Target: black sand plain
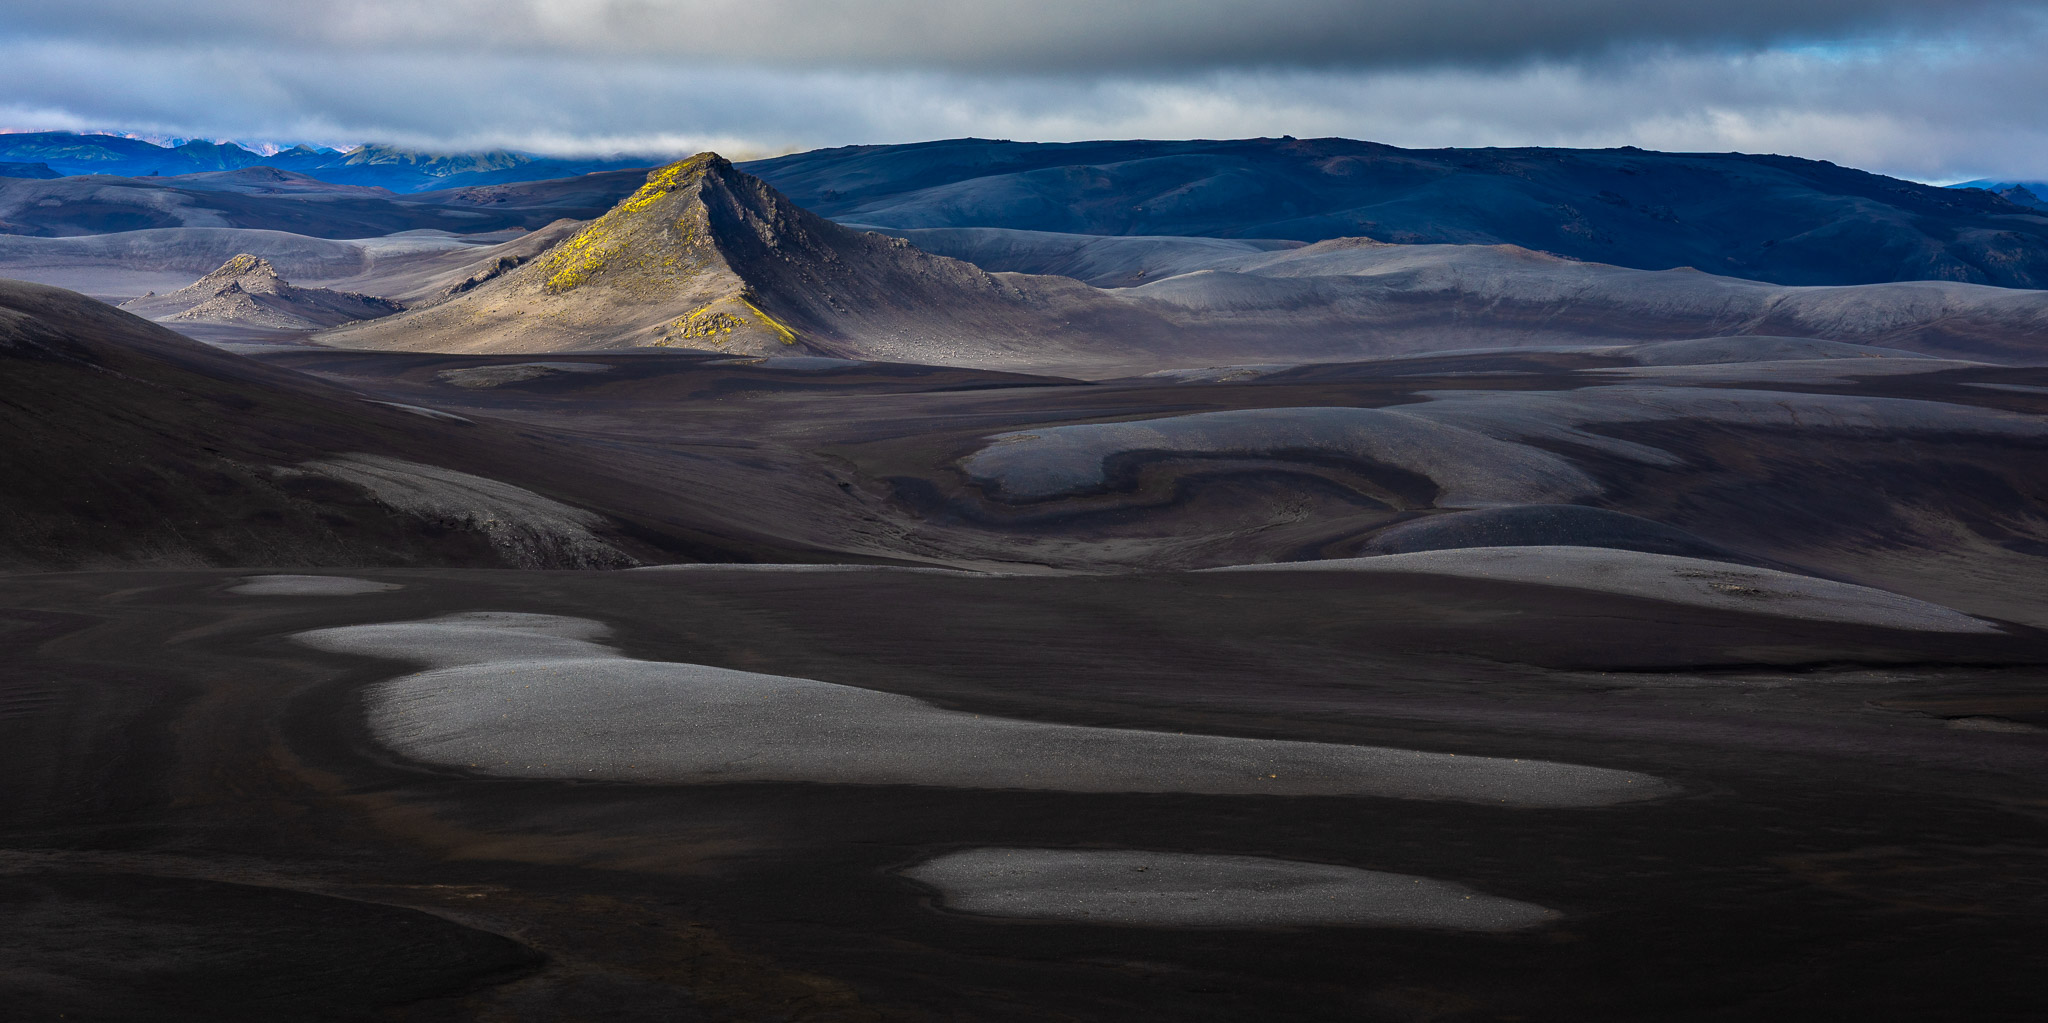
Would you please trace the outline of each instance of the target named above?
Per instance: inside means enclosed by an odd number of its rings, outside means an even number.
[[[17,1018],[310,1019],[1825,1019],[2029,1018],[2043,928],[2043,736],[2039,683],[2048,637],[2019,626],[2000,636],[1936,636],[1690,610],[1553,589],[1428,580],[1377,593],[1312,574],[983,577],[887,572],[768,572],[740,568],[660,572],[423,570],[354,572],[404,589],[342,597],[235,596],[243,571],[134,571],[10,576],[0,583],[6,622],[6,942]],[[309,651],[286,637],[313,627],[414,619],[481,608],[601,619],[631,655],[823,679],[917,696],[946,707],[1052,721],[1558,759],[1648,772],[1682,787],[1676,797],[1611,807],[1529,810],[1392,799],[1090,794],[817,784],[659,785],[497,778],[395,758],[365,733],[362,692],[401,667]],[[1148,928],[989,920],[951,913],[897,872],[935,854],[979,846],[1142,849],[1277,857],[1447,878],[1564,913],[1559,923],[1513,935],[1365,928]],[[1805,663],[1744,667],[1743,649],[1797,646]]]
[[[336,351],[280,341],[207,350],[76,295],[28,288],[13,302],[0,423],[30,441],[5,449],[10,559],[0,579],[0,984],[7,1013],[26,1019],[1387,1020],[2034,1019],[2048,899],[2048,585],[2044,585],[2048,370],[1888,357],[1650,366],[1609,350],[1528,350],[1100,380],[991,370],[669,352],[472,356]],[[311,649],[298,633],[482,611],[589,619],[624,656],[817,680],[913,697],[948,710],[1035,721],[1554,761],[1652,775],[1676,791],[1616,805],[1528,808],[1418,799],[766,782],[643,783],[511,776],[406,758],[371,731],[376,687],[418,666]],[[1409,926],[1135,926],[974,916],[906,875],[929,860],[984,849],[1106,850],[1264,858],[1427,878],[1557,913],[1543,925],[1496,932]],[[1201,569],[1348,557],[1403,546],[1644,547],[1890,591],[1977,617],[1968,631],[1813,619],[1749,585],[1672,574],[1730,597],[1719,605],[1440,573]],[[1446,498],[1470,466],[1450,443],[1385,457],[1290,433],[1314,410],[1400,410],[1474,432],[1593,514],[1474,510]],[[1019,497],[970,468],[1002,436],[1078,427],[1109,438],[1086,465],[1055,445],[1024,468],[1067,484]],[[1145,441],[1150,420],[1279,409],[1288,429],[1222,448]],[[235,592],[268,574],[333,575],[397,586],[324,597],[300,581]]]

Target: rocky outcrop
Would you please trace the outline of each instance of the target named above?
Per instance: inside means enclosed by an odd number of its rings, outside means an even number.
[[[294,286],[282,278],[271,261],[245,253],[234,256],[217,269],[186,288],[163,295],[148,294],[124,304],[122,308],[160,321],[217,323],[288,330],[307,330],[387,316],[404,310],[402,304],[386,299],[356,293]]]

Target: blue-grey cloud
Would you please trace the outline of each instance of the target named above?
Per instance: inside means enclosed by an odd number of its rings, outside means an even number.
[[[354,53],[456,49],[471,53],[646,57],[770,66],[1096,73],[1253,67],[1357,68],[1507,62],[1598,54],[1621,46],[1760,47],[1792,40],[1831,40],[1903,31],[1939,32],[1971,19],[2042,9],[2040,0],[1485,0],[900,0],[434,0],[181,0],[69,0],[0,6],[0,34],[210,45],[261,44]]]
[[[748,156],[819,146],[973,135],[1027,139],[1345,135],[1405,145],[1565,145],[1785,152],[1929,179],[2043,176],[2048,169],[2048,20],[2037,3],[1723,2],[1723,22],[1708,24],[1703,5],[1584,0],[1531,3],[1395,0],[1254,5],[1238,0],[984,6],[884,0],[858,6],[778,0],[637,4],[619,0],[528,0],[329,4],[75,0],[0,8],[0,127],[110,127],[188,136],[350,143],[368,139],[437,148],[503,145],[549,152],[683,152],[706,147]]]

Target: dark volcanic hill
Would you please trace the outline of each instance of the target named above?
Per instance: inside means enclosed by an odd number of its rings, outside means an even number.
[[[190,286],[164,295],[147,295],[123,304],[122,308],[159,320],[222,323],[281,329],[309,329],[386,316],[403,310],[401,303],[351,292],[296,287],[281,277],[269,261],[247,253],[237,255]]]
[[[940,363],[1035,356],[1049,362],[1073,361],[1072,338],[1089,347],[1121,330],[1159,330],[1157,317],[1070,279],[991,275],[966,262],[927,254],[902,240],[842,227],[800,208],[769,186],[714,154],[703,154],[650,173],[641,189],[545,254],[434,306],[332,331],[322,339],[341,346],[456,352],[513,352],[658,346],[757,354],[813,353]]]
[[[1740,154],[1671,154],[1639,150],[1493,149],[1410,150],[1345,139],[1097,142],[1037,144],[967,139],[906,145],[830,149],[755,162],[746,167],[810,209],[837,220],[893,228],[989,227],[1109,235],[1197,235],[1313,241],[1357,235],[1395,243],[1510,244],[1584,260],[1642,269],[1692,267],[1714,274],[1796,285],[1842,285],[1914,280],[1944,280],[2029,288],[2048,287],[2048,216],[1983,191],[1928,186],[1811,160]]]
[[[0,569],[72,568],[126,564],[255,566],[428,564],[509,567],[616,567],[647,559],[789,557],[793,546],[770,541],[684,495],[654,492],[592,453],[526,437],[488,421],[367,399],[358,393],[194,342],[145,320],[65,290],[0,280],[0,469]]]

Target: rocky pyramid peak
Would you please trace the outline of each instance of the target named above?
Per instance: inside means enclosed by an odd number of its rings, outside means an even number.
[[[203,277],[191,287],[197,288],[208,284],[221,285],[228,283],[254,280],[283,281],[276,268],[268,259],[246,253],[235,255],[218,268]]]
[[[388,315],[403,310],[401,304],[377,297],[317,288],[299,288],[282,278],[270,260],[243,252],[189,286],[164,295],[151,294],[122,304],[122,308],[159,320],[230,323],[279,329],[308,329]]]
[[[337,345],[447,351],[548,351],[639,346],[682,347],[751,354],[892,355],[915,358],[963,338],[1025,341],[1043,336],[1050,315],[1027,300],[1018,283],[991,275],[968,263],[925,253],[899,239],[850,229],[811,213],[715,153],[706,152],[654,170],[633,194],[524,265],[448,291],[445,300],[387,320],[334,330],[324,340]]]

